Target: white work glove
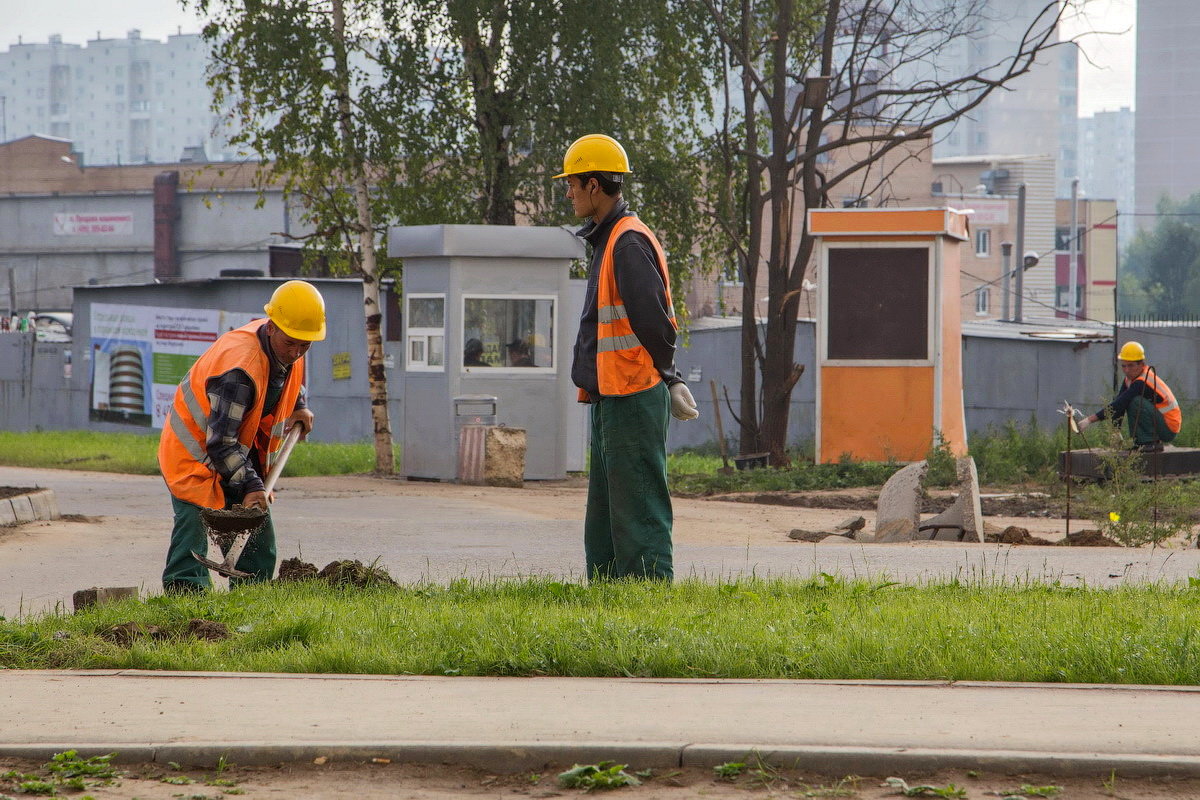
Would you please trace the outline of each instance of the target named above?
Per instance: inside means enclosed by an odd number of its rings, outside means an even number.
[[[697,405],[690,391],[683,381],[672,384],[669,388],[671,407],[671,413],[676,419],[684,421],[694,419],[699,416]]]
[[[1091,416],[1086,416],[1079,419],[1076,423],[1078,430],[1082,431],[1092,424],[1092,420]]]

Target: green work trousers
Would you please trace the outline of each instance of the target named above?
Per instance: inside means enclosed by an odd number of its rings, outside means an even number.
[[[165,592],[198,591],[212,586],[208,568],[194,559],[192,552],[207,555],[208,541],[200,506],[181,500],[172,495],[171,500],[174,513],[174,523],[162,580]],[[276,544],[272,518],[269,512],[261,529],[251,536],[235,567],[240,570],[251,573],[252,577],[244,579],[234,578],[230,580],[231,587],[242,584],[269,581],[273,576],[276,564]],[[226,509],[241,501],[241,496],[230,497],[232,493],[226,493]]]
[[[1134,397],[1125,413],[1129,434],[1136,445],[1145,445],[1157,442],[1171,443],[1178,435],[1170,430],[1162,414],[1149,399],[1142,397]]]
[[[669,413],[669,394],[666,384],[661,382],[650,389],[631,395],[601,398],[591,406],[591,459],[584,536],[586,566],[589,579],[647,578],[671,581],[673,576],[671,535],[673,515],[666,473],[666,438]]]

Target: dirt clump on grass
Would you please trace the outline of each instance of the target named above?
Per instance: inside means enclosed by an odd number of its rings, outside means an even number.
[[[318,577],[328,581],[335,586],[344,586],[348,585],[360,588],[378,585],[384,585],[397,586],[397,584],[385,570],[374,566],[367,566],[356,560],[341,560],[332,562],[325,567],[318,573]]]
[[[99,633],[100,637],[121,647],[130,647],[138,639],[164,640],[170,638],[170,633],[160,626],[154,625],[146,625],[131,621],[113,626]]]
[[[187,635],[209,641],[219,641],[230,638],[230,632],[227,626],[222,622],[197,618],[193,618],[188,621],[186,628]]]
[[[313,580],[323,580],[334,586],[351,586],[359,588],[382,585],[397,586],[396,581],[382,568],[372,565],[365,565],[357,560],[338,560],[331,562],[319,570],[312,564],[296,558],[290,558],[281,562],[277,581],[287,582]]]
[[[317,578],[319,571],[315,565],[303,561],[299,558],[289,558],[280,563],[279,572],[277,580],[282,582],[309,580]]]

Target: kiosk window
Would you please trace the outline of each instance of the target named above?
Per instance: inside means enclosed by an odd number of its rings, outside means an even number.
[[[827,358],[834,360],[928,360],[929,261],[930,251],[924,248],[831,248],[828,252],[828,298]]]
[[[555,366],[553,348],[554,298],[524,297],[464,296],[462,367],[469,370],[476,368],[551,369]]]
[[[445,339],[445,300],[443,295],[410,295],[407,299],[408,303],[407,352],[407,370],[412,371],[443,371],[445,363],[444,345]]]

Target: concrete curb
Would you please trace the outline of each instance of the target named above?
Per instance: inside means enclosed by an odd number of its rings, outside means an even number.
[[[61,518],[55,494],[52,489],[41,489],[36,491],[7,498],[0,499],[0,525],[17,525],[38,520],[51,520]]]
[[[83,757],[115,753],[114,763],[174,763],[198,767],[214,767],[220,760],[245,766],[310,761],[322,756],[332,762],[363,762],[383,758],[395,763],[459,764],[501,773],[535,770],[548,766],[616,760],[636,768],[710,767],[727,762],[763,762],[779,767],[831,775],[858,774],[879,776],[946,769],[971,769],[1008,774],[1033,773],[1054,776],[1094,776],[1115,773],[1130,777],[1200,778],[1200,757],[1187,755],[1160,755],[851,747],[811,747],[635,742],[541,742],[498,744],[490,742],[256,742],[230,743],[206,742],[178,743],[64,743],[0,744],[0,757],[45,760],[62,751],[75,750]]]

